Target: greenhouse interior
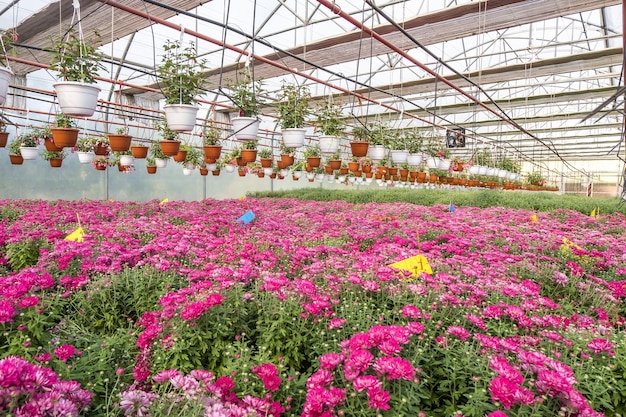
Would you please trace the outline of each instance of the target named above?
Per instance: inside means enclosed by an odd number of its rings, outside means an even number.
[[[626,173],[624,51],[625,0],[0,0],[0,417],[398,417],[626,417]]]

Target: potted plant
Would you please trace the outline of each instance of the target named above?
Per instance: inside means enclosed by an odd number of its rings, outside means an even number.
[[[149,152],[149,156],[154,159],[157,167],[160,168],[165,168],[169,159],[169,156],[165,154],[162,149],[160,141],[154,141],[151,146]]]
[[[203,142],[203,148],[205,160],[212,160],[214,161],[220,158],[222,148],[221,144],[221,132],[215,125],[214,121],[207,121],[202,132],[199,134],[202,138]]]
[[[41,155],[43,160],[49,161],[50,166],[54,168],[58,168],[62,166],[63,160],[67,155],[63,148],[59,151],[52,151],[45,149],[44,150]]]
[[[166,102],[164,109],[169,128],[173,131],[178,132],[191,131],[195,125],[198,108],[195,104],[196,97],[202,95],[203,73],[206,68],[206,60],[198,58],[195,44],[191,42],[185,47],[181,46],[180,42],[167,40],[163,47],[164,53],[162,61],[157,70],[160,86]]]
[[[389,154],[392,161],[397,164],[402,164],[407,162],[409,152],[406,148],[406,142],[404,136],[395,132],[391,133],[390,131],[389,136],[389,145],[388,145],[390,149]]]
[[[84,164],[91,163],[95,155],[93,152],[94,147],[98,139],[93,136],[84,136],[79,138],[74,148],[77,153],[80,164]]]
[[[295,155],[295,149],[287,146],[282,142],[280,143],[281,163],[286,167],[290,166],[294,163]]]
[[[0,119],[0,148],[5,148],[8,142],[8,136],[9,134],[6,129],[7,129],[6,124],[4,120]]]
[[[108,134],[109,144],[110,150],[114,152],[124,152],[129,151],[132,140],[132,136],[128,135],[126,127],[119,127],[114,134]]]
[[[109,161],[107,157],[108,156],[100,155],[96,155],[92,161],[92,164],[95,170],[104,171],[109,165]]]
[[[279,94],[277,98],[278,102],[277,107],[279,113],[283,142],[286,146],[296,148],[300,147],[304,145],[306,130],[303,128],[306,117],[310,114],[309,103],[311,96],[309,89],[306,85],[297,85],[283,82]]]
[[[321,150],[319,144],[311,144],[306,147],[304,153],[304,157],[307,161],[308,165],[313,168],[319,167],[321,163]]]
[[[172,159],[176,162],[184,162],[186,158],[187,154],[192,148],[191,146],[186,143],[181,142],[178,153],[175,155],[173,155]]]
[[[41,127],[32,127],[30,133],[33,137],[37,139],[38,142],[42,142],[47,150],[52,151],[58,151],[64,148],[57,145],[54,140],[50,127],[46,126]]]
[[[13,43],[18,40],[17,37],[17,33],[12,29],[0,31],[0,36],[2,43],[2,48],[1,55],[4,62],[0,66],[0,105],[4,104],[8,91],[8,89],[13,73],[10,67],[7,55],[12,49]]]
[[[135,142],[131,142],[131,147],[130,145],[131,152],[134,158],[137,159],[144,159],[146,158],[148,153],[149,147],[145,145],[142,143]]]
[[[222,158],[225,164],[224,167],[225,170],[230,173],[234,172],[240,164],[240,160],[244,166],[245,164],[241,158],[241,147],[234,147],[229,153]]]
[[[184,160],[180,162],[185,168],[192,170],[199,166],[204,162],[202,153],[200,150],[193,147],[189,147]]]
[[[56,117],[52,128],[50,128],[53,140],[55,145],[60,148],[69,147],[74,147],[78,139],[79,130],[76,126],[76,123],[72,117],[64,113],[59,113]]]
[[[127,150],[128,151],[120,151],[114,152],[114,158],[118,161],[120,165],[125,166],[132,166],[134,163],[134,158],[131,151]]]
[[[273,164],[273,153],[271,149],[267,148],[264,148],[259,151],[258,155],[260,159],[261,167],[264,168],[271,168]]]
[[[543,186],[545,183],[545,178],[541,173],[537,171],[529,172],[526,176],[526,180],[527,184],[535,186]]]
[[[332,101],[328,101],[317,108],[316,112],[317,116],[316,123],[316,127],[322,134],[319,139],[319,144],[321,153],[326,154],[331,154],[337,151],[339,145],[340,137],[345,127],[345,125],[341,118],[342,112],[342,107],[331,102]]]
[[[161,135],[163,140],[160,141],[161,150],[164,155],[168,156],[172,156],[177,155],[180,148],[181,143],[178,139],[178,133],[170,129],[166,119],[162,119],[159,123],[157,128]]]
[[[21,165],[23,162],[23,158],[21,154],[21,141],[18,137],[8,144],[8,150],[11,164],[16,165]]]
[[[156,161],[155,158],[148,156],[146,159],[146,166],[148,174],[155,174],[157,171]]]
[[[409,153],[407,157],[407,161],[409,165],[413,166],[417,166],[421,164],[422,160],[422,154],[423,138],[417,130],[414,129],[405,133],[405,142],[406,148]]]
[[[352,128],[352,132],[353,139],[350,143],[351,150],[352,156],[357,157],[363,157],[368,154],[368,150],[370,143],[370,130],[366,125],[362,124]],[[374,160],[378,155],[371,156]]]
[[[256,140],[260,121],[258,120],[259,106],[265,103],[261,96],[264,92],[263,85],[261,80],[254,81],[248,71],[239,73],[240,79],[236,82],[226,85],[232,94],[231,98],[238,110],[238,117],[233,117],[231,121],[235,139],[242,141],[249,141]]]
[[[20,154],[24,160],[33,160],[37,158],[38,154],[38,149],[39,139],[30,133],[20,135],[16,140],[20,143]]]
[[[68,115],[78,117],[87,117],[92,116],[96,108],[100,88],[94,85],[98,70],[105,68],[101,63],[102,57],[95,47],[100,37],[96,33],[93,39],[88,43],[78,34],[72,30],[62,39],[55,42],[52,53],[53,57],[50,68],[58,72],[61,81],[53,84],[62,112]]]
[[[241,157],[245,163],[251,163],[256,161],[258,151],[257,149],[258,141],[250,141],[244,142],[241,152]]]

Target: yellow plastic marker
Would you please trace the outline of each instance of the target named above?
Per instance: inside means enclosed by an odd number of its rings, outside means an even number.
[[[582,248],[569,240],[570,239],[564,238],[563,239],[563,245],[561,246],[565,246],[571,248],[577,248],[575,249],[581,250]]]
[[[531,223],[532,222],[538,222],[538,219],[536,215],[534,214],[530,216]]]
[[[77,218],[79,226],[79,227],[72,232],[63,239],[66,240],[79,242],[83,242],[84,231],[81,225],[80,218],[77,212]]]
[[[245,200],[245,196],[240,196],[239,199],[239,201],[244,201]]]
[[[159,204],[159,205],[163,205],[168,202],[169,202],[169,199],[167,198],[163,199]]]
[[[405,271],[411,272],[412,277],[418,277],[421,273],[425,272],[429,274],[433,274],[432,269],[427,259],[424,255],[418,255],[399,261],[389,265],[389,267],[400,270]],[[419,233],[417,231],[417,236],[418,252],[420,246]]]

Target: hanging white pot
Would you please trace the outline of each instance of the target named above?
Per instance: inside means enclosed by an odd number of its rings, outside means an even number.
[[[480,172],[480,167],[482,166],[476,165],[471,165],[473,166],[469,167],[469,173],[473,175],[478,175]]]
[[[38,148],[36,147],[20,147],[20,151],[21,155],[24,160],[33,160],[37,158],[38,154]]]
[[[345,176],[347,175],[339,175],[337,179],[337,181],[341,183],[345,182],[347,177]]]
[[[497,174],[499,178],[507,178],[508,175],[508,171],[501,169],[499,169]]]
[[[236,117],[231,119],[232,126],[234,133],[235,138],[240,141],[253,141],[257,139],[257,135],[260,123],[260,121],[253,117]]]
[[[310,172],[308,173],[307,174],[307,179],[309,179],[310,180],[315,178],[315,173]]]
[[[155,164],[157,168],[164,168],[167,166],[168,160],[169,159],[159,158],[155,158]]]
[[[325,178],[328,183],[334,183],[335,179],[334,174],[328,174],[324,176],[326,177]]]
[[[431,156],[427,158],[427,164],[428,168],[433,169],[438,169],[440,160],[442,160],[440,158],[436,158],[436,157]]]
[[[98,100],[98,96],[101,90],[100,88],[94,85],[80,82],[70,81],[62,81],[53,84],[59,104],[63,113],[70,116],[79,117],[88,117],[93,115],[97,106]]]
[[[217,164],[215,163],[209,163],[211,164],[206,164],[206,167],[208,171],[215,171],[217,168]]]
[[[319,144],[321,153],[326,154],[333,154],[338,151],[340,138],[333,136],[320,136],[319,140]]]
[[[133,164],[134,162],[134,157],[131,155],[121,155],[120,158],[120,164],[124,166],[129,166]]]
[[[94,152],[89,152],[77,151],[78,159],[81,164],[90,164],[93,160],[95,156]]]
[[[373,161],[380,161],[384,159],[385,158],[385,154],[386,148],[382,145],[372,145],[370,144],[368,151],[369,158]]]
[[[167,124],[169,129],[176,132],[186,132],[194,129],[196,122],[196,116],[199,108],[195,106],[187,104],[165,104],[164,109]]]
[[[411,166],[419,166],[421,163],[423,158],[422,153],[409,153],[407,157],[407,161],[406,162]]]
[[[187,176],[191,175],[192,171],[191,169],[184,167],[183,166],[182,172],[183,170],[183,175]]]
[[[283,129],[282,134],[282,138],[284,146],[290,148],[298,148],[304,146],[306,129],[300,128],[286,128],[288,129]]]
[[[486,166],[479,166],[479,170],[478,174],[481,175],[487,175],[488,169],[488,167]]]
[[[491,176],[497,176],[497,169],[492,167],[488,167],[487,170],[486,175]]]
[[[5,67],[0,67],[0,105],[4,104],[8,92],[8,88],[13,74],[9,68]]]
[[[269,167],[270,168],[263,168],[263,172],[266,176],[270,176],[273,172],[273,168]]]
[[[231,164],[226,164],[224,168],[226,172],[231,173],[235,171],[237,167],[236,166]]]
[[[320,174],[316,174],[315,176],[315,180],[320,183],[324,181],[325,175],[326,174],[321,173]]]
[[[409,154],[407,150],[390,150],[390,155],[393,162],[397,164],[402,164],[407,162],[408,154]]]
[[[437,168],[441,170],[447,170],[449,169],[451,164],[451,159],[441,158],[438,163],[438,167]]]

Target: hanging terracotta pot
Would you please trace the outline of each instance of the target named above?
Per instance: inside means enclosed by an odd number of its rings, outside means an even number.
[[[109,150],[107,146],[102,145],[98,145],[94,147],[94,154],[97,155],[104,156],[108,156],[109,154]]]
[[[181,142],[176,140],[162,140],[164,141],[160,141],[161,148],[164,155],[169,156],[174,156],[178,154]]]
[[[78,137],[79,129],[73,128],[51,128],[54,144],[58,147],[62,148],[67,147],[75,147]]]
[[[185,161],[188,151],[184,150],[179,150],[177,154],[173,156],[173,160],[177,162],[181,162]]]
[[[261,163],[261,167],[266,168],[271,168],[273,164],[273,159],[271,158],[261,158],[260,163]]]
[[[218,145],[207,145],[203,147],[203,148],[205,160],[208,159],[212,160],[216,160],[220,158],[221,154],[222,147]]]
[[[16,165],[22,165],[23,163],[23,157],[20,155],[9,155],[10,160],[11,164]]]
[[[316,168],[320,166],[321,162],[321,157],[308,157],[307,160],[307,162],[311,167]]]
[[[136,146],[131,146],[131,151],[134,158],[139,159],[144,159],[146,158],[148,153],[149,147],[140,145],[134,145]]]
[[[369,145],[369,142],[359,141],[352,141],[354,142],[350,142],[351,152],[352,152],[352,156],[357,157],[365,157],[367,154],[368,149]]]
[[[108,137],[109,137],[110,147],[111,151],[118,152],[124,152],[129,151],[132,139],[132,136],[124,134],[109,134]]]
[[[242,159],[247,163],[251,163],[256,161],[258,151],[255,149],[242,149],[241,151]]]
[[[294,156],[289,154],[282,154],[281,157],[281,161],[286,165],[284,166],[289,166],[293,165],[294,161]]]
[[[6,147],[8,139],[9,133],[10,132],[0,132],[0,148],[2,148]]]
[[[63,159],[61,158],[53,158],[49,160],[49,163],[52,168],[58,168],[62,166]]]
[[[199,171],[201,176],[207,176],[208,174],[208,169],[206,168],[200,168]]]
[[[62,147],[58,147],[52,140],[44,140],[44,146],[47,151],[53,152],[57,152],[62,151],[63,148]]]
[[[341,163],[343,162],[339,159],[340,160],[331,160],[330,159],[329,164],[333,170],[337,170],[341,168]]]
[[[350,161],[352,162],[348,162],[348,167],[349,171],[354,172],[358,171],[359,170],[359,166],[358,162],[356,162]]]
[[[212,173],[213,176],[219,176],[221,171],[219,170],[213,170]]]
[[[148,166],[146,167],[148,174],[155,174],[157,171],[157,167],[155,166]]]

